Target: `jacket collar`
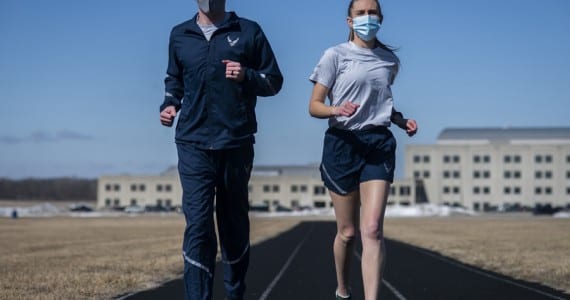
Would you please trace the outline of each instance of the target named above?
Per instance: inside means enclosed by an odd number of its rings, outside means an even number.
[[[229,28],[239,23],[239,18],[236,13],[232,11],[233,12],[228,12],[230,17],[226,19],[223,23],[219,25],[218,30],[222,29]],[[191,31],[195,33],[202,34],[202,30],[199,27],[197,23],[198,17],[198,13],[196,13],[192,19],[191,19],[186,28],[185,31]]]

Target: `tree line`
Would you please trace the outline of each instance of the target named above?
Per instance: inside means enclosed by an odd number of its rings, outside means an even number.
[[[97,179],[91,179],[65,178],[41,179],[28,179],[16,180],[0,178],[0,199],[9,200],[48,200],[52,201],[63,200],[96,200],[97,196]]]

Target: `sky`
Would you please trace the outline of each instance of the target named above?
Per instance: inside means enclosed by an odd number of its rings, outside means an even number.
[[[192,18],[197,9],[195,0],[102,0],[94,1],[72,0],[1,0],[0,5],[0,177],[19,178],[68,176],[86,178],[118,174],[157,174],[177,163],[173,128],[163,127],[159,121],[159,106],[163,100],[169,31],[173,26]],[[393,87],[395,106],[407,116],[418,121],[419,133],[410,139],[397,126],[392,129],[398,141],[397,177],[403,177],[405,145],[434,143],[442,129],[464,127],[570,127],[570,0],[488,0],[468,1],[446,0],[416,1],[382,0],[384,22],[378,36],[384,42],[397,48],[402,68]],[[301,1],[263,0],[227,0],[227,9],[259,23],[270,41],[285,79],[282,90],[277,96],[258,99],[257,114],[259,124],[255,149],[255,165],[273,165],[319,163],[327,120],[312,119],[307,112],[312,87],[308,77],[325,49],[346,41],[348,33],[346,22],[347,0],[305,0]]]

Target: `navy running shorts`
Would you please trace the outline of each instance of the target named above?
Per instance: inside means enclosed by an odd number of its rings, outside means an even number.
[[[391,132],[387,127],[380,126],[374,128],[357,131],[342,130],[337,128],[330,128],[326,131],[324,141],[322,160],[320,167],[321,177],[326,187],[330,190],[341,195],[345,195],[358,189],[360,183],[372,180],[382,180],[393,182],[395,165],[396,140]]]

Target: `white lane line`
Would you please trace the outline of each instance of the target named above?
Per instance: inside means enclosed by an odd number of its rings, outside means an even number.
[[[400,300],[406,300],[406,298],[391,284],[386,280],[384,279],[382,279],[382,283]],[[361,255],[355,250],[354,251],[354,255],[359,259],[357,260],[361,261]]]
[[[290,256],[279,272],[263,293],[259,299],[261,300],[265,300],[282,276],[286,270],[287,269],[301,247],[307,239],[310,234],[313,230],[314,224],[309,231],[305,236],[299,243],[291,254]]]
[[[399,244],[421,253],[422,253],[440,260],[448,263],[465,270],[470,271],[474,273],[510,284],[524,289],[529,290],[550,298],[554,299],[563,300],[568,300],[539,290],[534,288],[530,287],[499,277],[493,275],[488,273],[477,270],[473,268],[453,261],[442,256],[435,255],[427,251],[417,248],[408,245],[403,243],[399,243]]]

